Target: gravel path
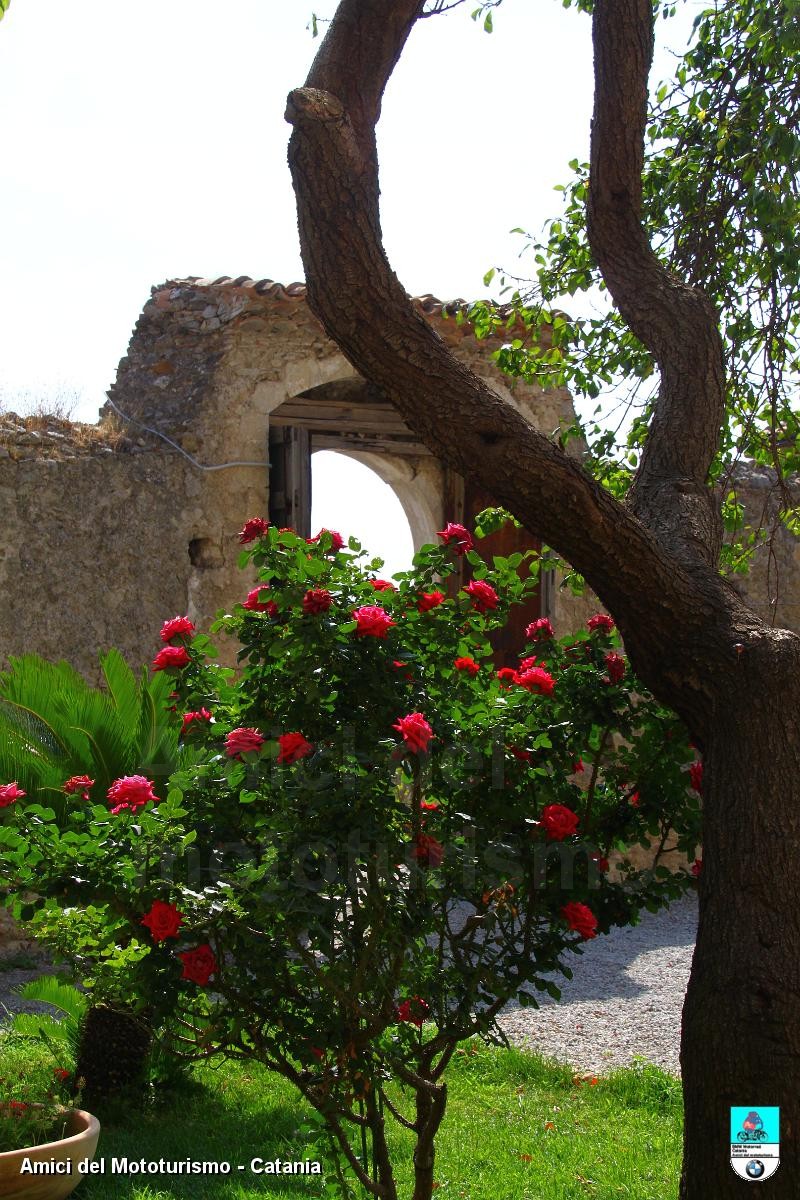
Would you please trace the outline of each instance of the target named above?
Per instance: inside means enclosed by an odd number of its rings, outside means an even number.
[[[586,944],[583,956],[569,956],[567,964],[575,970],[574,980],[555,979],[563,994],[559,1003],[538,992],[541,1008],[508,1008],[499,1021],[510,1042],[569,1063],[582,1073],[603,1074],[616,1067],[629,1065],[633,1055],[640,1055],[671,1073],[678,1075],[681,1011],[691,964],[697,921],[697,900],[692,894],[656,914],[644,913],[639,926],[617,929]]]

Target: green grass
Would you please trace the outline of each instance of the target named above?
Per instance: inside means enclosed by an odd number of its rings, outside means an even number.
[[[475,1200],[675,1200],[680,1162],[681,1102],[679,1082],[649,1066],[616,1073],[592,1086],[589,1082],[575,1083],[572,1071],[525,1053],[475,1046],[457,1055],[449,1072],[449,1107],[437,1144],[436,1197]],[[248,1167],[225,1178],[152,1176],[145,1179],[117,1175],[85,1180],[79,1194],[82,1200],[238,1200],[319,1196],[324,1193],[317,1177],[257,1177],[248,1171],[251,1157],[297,1159],[316,1156],[302,1130],[307,1112],[290,1087],[257,1067],[226,1064],[220,1068],[197,1070],[194,1083],[163,1107],[145,1115],[128,1112],[113,1120],[104,1115],[99,1153],[110,1173],[112,1157],[225,1160]],[[407,1134],[392,1138],[404,1197],[410,1195]]]

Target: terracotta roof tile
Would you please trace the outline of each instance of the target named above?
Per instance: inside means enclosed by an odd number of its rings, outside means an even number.
[[[232,277],[221,276],[212,280],[200,277],[187,277],[168,280],[152,288],[153,294],[169,288],[191,287],[197,289],[223,291],[242,290],[277,302],[304,301],[306,297],[306,284],[298,281],[286,284],[269,279],[254,280],[247,276]],[[431,293],[411,297],[414,306],[425,315],[431,317],[454,317],[461,311],[468,309],[470,303],[462,298],[443,301]],[[510,307],[502,305],[501,312],[511,312]]]

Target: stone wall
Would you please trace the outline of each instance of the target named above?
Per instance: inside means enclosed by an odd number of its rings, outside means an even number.
[[[151,657],[158,640],[158,617],[185,611],[191,570],[187,549],[193,518],[191,508],[197,482],[188,463],[176,454],[165,454],[159,449],[105,440],[80,426],[58,430],[58,442],[45,430],[33,441],[13,416],[0,421],[0,510],[4,516],[0,549],[0,657],[5,663],[11,655],[34,651],[52,659],[67,659],[89,678],[98,677],[97,654],[115,644],[136,665]]]
[[[800,539],[775,521],[780,499],[775,472],[766,468],[760,468],[741,462],[733,470],[729,484],[745,511],[745,534],[761,526],[767,533],[767,540],[762,542],[755,552],[747,575],[730,575],[731,581],[766,622],[800,632]],[[800,508],[800,480],[793,478],[788,483],[789,496],[793,506]]]

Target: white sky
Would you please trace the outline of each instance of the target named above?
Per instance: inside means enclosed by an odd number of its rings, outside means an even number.
[[[40,397],[76,396],[75,418],[94,420],[151,286],[175,275],[249,275],[287,281],[303,278],[286,150],[290,130],[283,118],[287,91],[302,84],[318,44],[305,29],[312,10],[333,12],[332,0],[56,0],[14,0],[0,26],[0,105],[3,133],[0,180],[0,400],[19,411]],[[496,263],[515,269],[522,239],[507,232],[518,225],[536,233],[559,208],[553,185],[568,178],[568,160],[587,157],[592,83],[589,17],[562,8],[558,0],[504,0],[489,37],[468,17],[473,4],[419,23],[389,86],[379,129],[383,224],[388,255],[408,290],[446,298],[483,296],[482,275]],[[334,524],[328,504],[343,485],[332,472],[315,469],[316,521]],[[349,486],[355,502],[349,527],[389,489],[368,498]],[[663,55],[656,73],[661,77],[670,66]]]

